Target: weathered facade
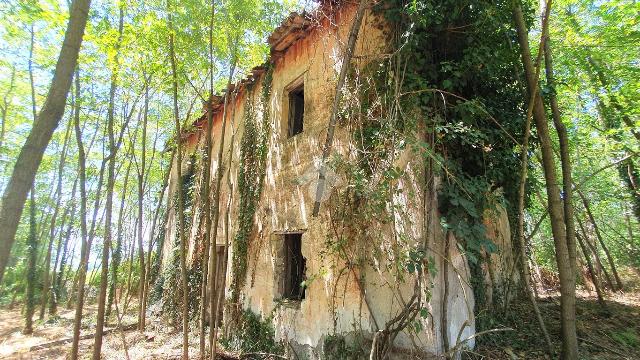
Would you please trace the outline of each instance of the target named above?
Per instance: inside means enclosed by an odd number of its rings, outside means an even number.
[[[249,77],[231,89],[226,112],[223,97],[213,103],[213,136],[212,187],[219,164],[216,162],[224,113],[227,117],[224,144],[224,175],[220,191],[220,220],[216,239],[222,256],[227,245],[229,266],[218,267],[226,276],[226,297],[230,299],[233,282],[240,284],[239,305],[267,319],[274,325],[276,338],[290,344],[289,351],[321,359],[328,350],[328,338],[337,335],[352,339],[360,335],[369,346],[375,334],[401,313],[414,294],[420,294],[419,315],[394,339],[395,354],[444,354],[444,346],[473,346],[474,340],[464,341],[475,333],[474,300],[467,257],[460,251],[453,235],[440,226],[436,195],[428,195],[422,161],[409,146],[393,158],[394,166],[403,171],[393,182],[394,191],[388,211],[391,221],[377,224],[373,218],[370,226],[349,228],[346,236],[336,229],[334,201],[350,184],[339,171],[331,172],[319,216],[312,216],[319,166],[346,41],[356,10],[356,6],[344,5],[339,8],[310,15],[293,14],[269,39],[272,51],[270,68],[256,68]],[[242,282],[233,279],[234,243],[241,225],[241,196],[242,149],[248,120],[265,138],[266,156],[263,177],[247,242],[246,274]],[[384,19],[367,10],[360,30],[352,63],[356,70],[389,56]],[[494,259],[489,283],[502,288],[505,273],[512,273],[509,225],[504,210],[487,215],[488,236],[504,250]],[[202,156],[188,156],[203,153],[207,114],[194,123],[196,129],[182,138],[187,149],[182,173],[195,169],[195,195],[200,191]],[[413,271],[401,278],[390,263],[402,263],[400,249],[425,250],[420,260],[429,267],[418,286]],[[201,253],[203,226],[201,205],[197,195],[192,206],[192,218],[189,236],[188,263],[193,264]],[[353,129],[343,121],[337,126],[333,152],[348,159],[357,156],[352,138]],[[171,250],[175,245],[176,218],[172,208],[169,214],[163,253],[165,267],[170,265]],[[347,251],[365,254],[366,263],[356,266]],[[349,242],[346,252],[335,247],[336,237]],[[169,194],[177,192],[174,165]],[[302,279],[303,289],[296,286]]]

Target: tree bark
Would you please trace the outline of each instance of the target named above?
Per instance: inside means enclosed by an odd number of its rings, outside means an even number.
[[[536,87],[529,97],[527,104],[527,109],[521,155],[521,169],[518,200],[518,244],[521,269],[521,273],[525,286],[525,290],[534,310],[537,319],[545,339],[549,355],[553,355],[553,347],[546,326],[539,310],[534,292],[530,281],[531,276],[526,254],[526,243],[524,223],[526,187],[526,183],[528,176],[528,159],[531,118],[538,98],[538,88]],[[535,65],[535,83],[539,79],[541,56],[542,52],[539,52]],[[548,14],[544,14],[542,26],[543,29],[548,26]],[[546,42],[545,37],[541,36],[539,49],[544,46]]]
[[[590,207],[589,201],[580,190],[578,193],[582,201],[590,221],[593,225],[595,234],[598,241],[602,247],[605,253],[608,262],[611,268],[616,284],[618,290],[623,290],[623,284],[620,278],[616,267],[613,259],[604,241],[601,233]]]
[[[602,308],[606,310],[606,305],[601,288],[600,282],[594,270],[592,262],[588,253],[587,249],[584,244],[584,242],[580,236],[576,234],[577,236],[578,242],[583,253],[586,262],[588,267],[588,270],[592,278],[599,303]]]
[[[564,211],[557,180],[556,167],[545,111],[539,94],[536,101],[533,111],[543,159],[543,166],[547,191],[550,218],[556,253],[556,257],[561,285],[561,311],[562,359],[578,359],[578,347],[576,329],[575,304],[575,275],[571,266],[569,245],[567,239],[564,216]],[[527,80],[528,94],[538,91],[538,84],[535,79],[535,70],[531,58],[528,40],[528,33],[519,1],[513,8],[513,12],[523,64]],[[551,0],[546,5],[551,7]]]
[[[199,336],[200,358],[206,359],[205,330],[207,306],[206,302],[207,296],[207,280],[209,272],[209,257],[211,233],[211,188],[210,184],[211,172],[213,118],[212,107],[207,108],[207,123],[205,143],[204,169],[203,180],[203,189],[201,198],[204,199],[203,211],[205,216],[205,224],[202,268],[202,274],[200,316],[200,331]],[[213,80],[213,72],[214,68],[213,57],[213,30],[215,11],[215,1],[211,0],[211,12],[209,28],[209,58],[210,82],[209,86],[210,96],[212,100],[214,95]],[[210,322],[210,332],[214,331],[216,324]],[[215,296],[215,294],[211,294],[208,296]],[[214,352],[213,347],[210,352]],[[209,105],[212,103],[210,99]]]
[[[31,334],[33,331],[33,317],[35,309],[35,297],[34,293],[36,280],[37,248],[38,244],[36,232],[35,188],[32,183],[30,193],[30,223],[28,239],[28,255],[27,280],[25,299],[25,327],[23,331],[24,334]],[[37,118],[36,107],[35,90],[33,78],[32,61],[33,56],[34,40],[33,24],[31,24],[31,33],[30,52],[28,65],[29,69],[30,81],[32,100],[32,108],[34,125]],[[2,111],[6,112],[7,105],[5,99],[5,106]],[[4,113],[3,114],[3,133],[4,131]],[[12,74],[12,85],[15,74]],[[16,292],[14,295],[14,299],[11,300],[13,305]],[[0,273],[0,285],[2,276]]]
[[[42,289],[39,319],[43,320],[50,290],[50,282],[51,278],[50,273],[50,269],[53,245],[56,235],[56,224],[62,198],[62,184],[64,169],[66,162],[66,154],[70,136],[71,124],[70,120],[66,130],[63,145],[58,166],[58,170],[56,190],[54,195],[56,199],[55,205],[50,225],[50,234],[47,251],[44,264],[43,287]]]
[[[60,294],[59,281],[59,277],[64,265],[64,254],[61,252],[66,252],[70,233],[73,223],[75,215],[75,199],[74,199],[77,187],[77,183],[78,179],[76,177],[72,189],[70,202],[65,209],[60,226],[58,238],[58,242],[52,276],[51,296],[49,298],[49,314],[54,316],[57,312],[57,307]],[[69,219],[69,224],[66,231],[64,230],[68,217]],[[58,272],[58,260],[61,260],[60,269]],[[70,118],[70,124],[73,122]]]
[[[111,264],[111,278],[109,287],[109,291],[107,299],[106,316],[107,320],[110,317],[118,281],[117,273],[121,262],[122,256],[123,221],[125,209],[125,201],[128,194],[128,186],[131,167],[131,161],[129,161],[126,168],[123,186],[123,191],[121,195],[117,224],[116,244],[113,250],[113,254]]]
[[[175,136],[176,152],[177,189],[178,195],[178,230],[180,242],[180,264],[182,295],[182,331],[183,335],[182,352],[182,359],[187,360],[189,357],[188,331],[189,333],[188,318],[188,296],[186,266],[186,247],[184,213],[184,201],[182,187],[182,141],[181,137],[182,133],[179,115],[178,100],[178,78],[174,45],[174,34],[172,14],[173,9],[171,0],[167,1],[168,14],[169,36],[169,47],[172,76],[173,106],[173,112],[176,132]]]
[[[34,293],[36,278],[36,271],[37,249],[38,245],[36,231],[36,208],[34,190],[33,187],[30,194],[30,217],[29,232],[27,244],[28,261],[27,268],[27,280],[25,298],[25,326],[23,330],[23,334],[32,334],[33,330],[33,317],[35,309],[35,302]]]
[[[74,184],[74,188],[72,192],[74,198],[72,206],[71,215],[70,219],[66,232],[64,236],[63,251],[60,262],[59,270],[55,278],[54,283],[53,291],[54,295],[50,304],[50,313],[54,314],[57,313],[57,306],[60,300],[61,296],[61,291],[63,287],[63,278],[64,280],[66,262],[68,257],[68,246],[74,224],[76,213],[77,204],[75,200],[76,187]]]
[[[76,71],[75,87],[76,95],[76,107],[74,117],[74,125],[77,145],[78,147],[78,168],[81,200],[80,205],[81,255],[80,262],[78,268],[78,275],[77,296],[74,319],[73,336],[72,346],[69,359],[74,360],[78,359],[78,351],[80,336],[80,330],[84,301],[84,289],[86,278],[90,248],[87,231],[87,201],[86,178],[86,157],[82,141],[82,134],[80,126],[80,115],[79,106],[81,89],[80,88],[79,71]]]
[[[148,107],[148,86],[145,91],[144,111],[143,120],[142,137],[141,164],[138,173],[138,222],[137,233],[139,254],[140,272],[138,299],[139,303],[138,326],[140,331],[145,330],[145,317],[146,313],[145,304],[145,286],[146,272],[143,243],[143,212],[144,190],[145,189],[144,182],[146,162],[146,143],[147,129]]]
[[[553,89],[548,97],[553,121],[559,140],[560,156],[564,198],[563,199],[564,217],[566,229],[566,240],[569,252],[569,258],[575,276],[576,272],[576,248],[575,229],[573,204],[572,169],[567,130],[561,118],[561,114],[556,95],[555,88],[556,84],[554,75],[552,54],[551,50],[548,25],[545,30],[544,53],[547,85]],[[551,0],[546,6],[549,7]]]
[[[98,306],[96,326],[96,335],[94,339],[93,356],[93,360],[100,360],[103,337],[103,331],[105,319],[105,310],[108,280],[109,256],[111,248],[112,236],[111,228],[112,222],[113,193],[115,182],[115,171],[116,157],[118,150],[118,144],[116,144],[114,125],[115,120],[114,115],[115,96],[118,84],[119,66],[119,58],[120,46],[122,41],[123,31],[124,14],[123,3],[119,7],[118,38],[115,47],[116,52],[113,70],[111,76],[110,95],[107,120],[110,153],[109,153],[105,211],[104,240],[102,253],[100,287],[98,298]]]
[[[154,271],[151,266],[152,260],[151,255],[152,255],[155,236],[155,232],[157,221],[161,211],[165,196],[164,195],[167,188],[175,153],[172,151],[168,166],[165,172],[163,183],[159,192],[157,203],[153,218],[151,230],[149,233],[150,237],[148,242],[147,271],[148,276],[146,277],[147,287],[146,291],[148,295],[150,284],[156,279],[151,276]],[[160,251],[156,251],[156,259],[160,259]],[[161,241],[158,241],[159,248],[161,250]],[[166,225],[166,220],[163,226],[164,228]]]
[[[0,210],[0,234],[0,284],[3,277],[28,192],[32,184],[46,148],[63,114],[66,102],[84,33],[90,4],[90,0],[74,0],[71,7],[68,25],[47,98],[36,121],[19,154],[9,181],[2,196],[2,206]]]
[[[215,360],[217,355],[216,348],[216,340],[217,334],[215,330],[217,323],[217,300],[216,296],[217,290],[216,284],[217,268],[217,253],[216,249],[217,239],[217,233],[220,215],[220,195],[221,183],[224,171],[223,158],[225,139],[225,135],[227,124],[227,111],[230,94],[229,92],[236,66],[237,60],[234,53],[232,56],[230,69],[223,106],[223,120],[221,125],[220,138],[220,144],[217,156],[217,166],[215,192],[215,198],[212,203],[214,207],[212,224],[208,223],[208,231],[213,232],[213,236],[210,240],[208,273],[209,293],[210,328],[211,330],[209,336],[210,359]]]

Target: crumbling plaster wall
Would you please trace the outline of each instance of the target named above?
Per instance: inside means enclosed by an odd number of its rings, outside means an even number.
[[[311,350],[312,355],[320,356],[323,338],[329,334],[372,333],[395,316],[413,292],[413,282],[398,282],[390,273],[369,267],[365,271],[365,300],[355,279],[342,261],[334,256],[324,256],[326,240],[331,231],[326,201],[318,217],[311,216],[315,194],[318,166],[329,120],[339,67],[354,11],[351,7],[342,11],[330,23],[326,19],[306,36],[295,43],[276,59],[269,102],[271,129],[264,189],[257,210],[254,236],[250,241],[247,277],[241,300],[245,307],[266,317],[272,317],[277,338]],[[420,196],[410,196],[424,192],[420,157],[405,152],[398,164],[407,173],[396,185],[406,190],[398,200],[407,211],[396,220],[396,230],[410,234],[408,241],[423,242],[425,238],[425,215],[430,214],[428,254],[436,270],[424,286],[431,295],[427,307],[429,314],[418,334],[406,330],[395,340],[398,347],[442,354],[442,306],[447,308],[446,331],[451,346],[475,333],[474,300],[469,283],[469,271],[466,258],[458,249],[455,239],[449,238],[449,248],[445,249],[445,234],[440,226],[435,198],[425,207]],[[254,84],[253,91],[244,90],[229,103],[223,162],[225,168],[220,195],[221,216],[217,232],[217,245],[232,241],[237,229],[238,201],[237,182],[244,114],[249,103],[255,104],[256,119],[262,119],[261,92],[263,78]],[[298,303],[282,302],[279,290],[279,256],[282,246],[282,233],[303,231],[302,252],[306,260],[308,284],[305,299]],[[353,63],[360,65],[385,55],[386,39],[379,25],[380,19],[367,12],[357,42]],[[304,84],[305,98],[304,132],[291,138],[286,135],[288,107],[287,91],[301,80]],[[214,137],[211,181],[214,185],[222,122],[222,110],[214,115]],[[338,126],[332,151],[347,155],[352,147],[347,127]],[[201,132],[190,139],[187,153],[196,149],[195,143],[205,141]],[[174,240],[175,218],[171,209],[167,237]],[[448,265],[448,297],[444,299],[444,265]],[[175,193],[175,163],[169,193]],[[505,236],[503,227],[498,226],[492,234]],[[189,254],[196,243],[192,229]],[[336,179],[333,189],[345,185]],[[167,241],[164,250],[170,249],[172,241]],[[232,282],[227,269],[227,286]],[[330,186],[324,199],[333,193]],[[165,264],[170,251],[165,251]],[[229,203],[230,213],[225,212]]]

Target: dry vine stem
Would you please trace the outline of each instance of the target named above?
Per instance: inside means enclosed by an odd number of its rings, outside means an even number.
[[[348,68],[354,51],[355,45],[364,14],[370,0],[361,0],[356,13],[355,18],[351,27],[347,44],[342,62],[341,70],[337,82],[332,111],[328,128],[326,141],[323,150],[322,158],[318,175],[318,183],[316,191],[314,206],[312,215],[315,217],[319,215],[320,203],[325,190],[326,174],[326,163],[329,157],[331,151],[338,113],[338,108],[342,95],[341,89],[344,85]]]

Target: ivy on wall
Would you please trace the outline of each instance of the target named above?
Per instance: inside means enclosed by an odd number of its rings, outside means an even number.
[[[238,180],[239,203],[238,210],[238,227],[233,243],[232,274],[232,281],[230,286],[231,304],[239,303],[240,292],[245,282],[247,270],[248,252],[254,226],[254,219],[258,203],[262,192],[266,167],[266,159],[271,126],[270,117],[270,105],[271,87],[273,68],[269,66],[262,81],[262,89],[260,101],[262,108],[262,118],[260,122],[257,118],[252,88],[247,88],[248,93],[244,116],[244,129],[240,147],[240,162]]]
[[[187,170],[182,176],[182,188],[178,190],[181,191],[184,201],[184,229],[179,228],[179,222],[176,221],[176,229],[174,236],[173,246],[170,257],[171,265],[166,267],[158,279],[155,287],[156,293],[161,292],[162,307],[163,313],[167,315],[174,324],[180,322],[182,297],[180,274],[180,242],[179,237],[182,232],[188,232],[192,224],[194,213],[194,199],[196,180],[196,165],[198,162],[195,154],[192,154],[188,160]],[[188,298],[195,303],[189,304],[190,308],[199,309],[195,305],[199,299],[199,291],[195,290],[201,287],[195,286],[196,282],[201,281],[201,273],[199,278],[196,269],[189,269],[188,277],[189,289],[190,293]],[[177,213],[177,202],[178,192],[173,195],[172,204],[173,208]],[[197,312],[195,309],[190,315],[191,316]]]
[[[498,202],[507,208],[511,224],[515,226],[520,163],[517,139],[521,139],[524,127],[523,80],[518,72],[519,57],[516,35],[511,25],[511,1],[423,0],[419,1],[389,0],[379,9],[393,28],[401,53],[404,75],[401,92],[404,103],[416,109],[415,125],[431,132],[433,141],[428,143],[416,138],[416,145],[423,149],[424,158],[437,158],[435,170],[442,180],[438,192],[438,207],[442,217],[440,221],[445,230],[453,232],[468,258],[472,271],[472,282],[476,299],[476,313],[482,310],[485,286],[481,266],[487,254],[496,251],[495,246],[486,237],[482,216],[496,202],[486,200],[498,193]]]
[[[361,275],[367,265],[378,269],[383,263],[399,282],[417,275],[426,267],[427,273],[435,273],[432,259],[427,259],[422,243],[408,232],[398,231],[395,222],[399,219],[409,219],[406,207],[394,200],[399,195],[398,180],[406,174],[393,165],[402,151],[409,150],[423,159],[424,192],[433,187],[440,217],[436,222],[447,232],[451,232],[466,255],[471,269],[477,314],[484,310],[485,288],[482,266],[488,255],[498,249],[487,237],[482,217],[498,203],[507,208],[511,223],[515,224],[520,162],[517,140],[521,138],[524,125],[522,86],[523,80],[517,71],[519,62],[515,32],[511,28],[510,2],[442,0],[389,0],[379,4],[375,11],[391,25],[387,35],[393,49],[391,58],[373,62],[351,72],[341,115],[347,119],[355,149],[350,157],[336,156],[333,160],[333,168],[344,177],[347,185],[333,194],[329,207],[333,231],[328,237],[325,253],[337,254],[349,267],[357,266]],[[422,194],[403,194],[413,199]],[[367,244],[366,251],[358,244]],[[427,179],[439,178],[437,183]]]

